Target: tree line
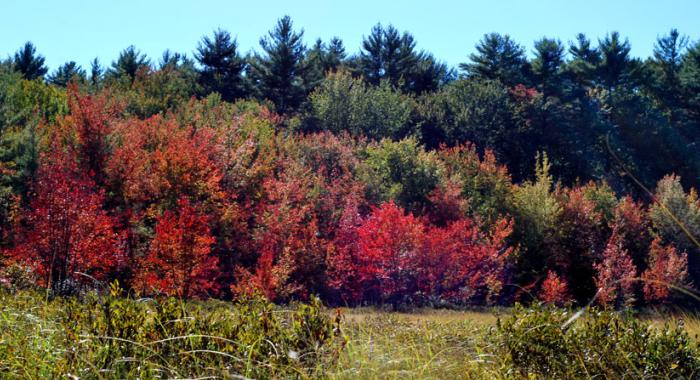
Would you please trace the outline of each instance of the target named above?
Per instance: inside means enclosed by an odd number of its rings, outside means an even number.
[[[307,47],[289,17],[282,17],[261,43],[261,52],[242,56],[232,35],[220,29],[202,39],[192,58],[167,50],[157,64],[130,46],[106,69],[96,59],[88,72],[71,61],[50,74],[31,42],[0,66],[0,215],[3,283],[15,284],[21,276],[57,292],[88,282],[117,280],[141,294],[167,293],[187,297],[228,297],[256,292],[281,301],[321,294],[328,303],[419,303],[502,304],[533,299],[562,304],[596,300],[616,306],[673,302],[668,285],[689,287],[700,282],[699,249],[694,237],[700,232],[700,205],[696,192],[699,161],[696,156],[700,46],[674,30],[657,41],[653,56],[643,61],[630,55],[629,42],[613,32],[594,43],[582,34],[568,45],[547,37],[536,42],[531,60],[523,47],[504,34],[486,34],[468,60],[457,71],[417,48],[412,34],[377,24],[364,39],[360,53],[349,55],[338,37]]]

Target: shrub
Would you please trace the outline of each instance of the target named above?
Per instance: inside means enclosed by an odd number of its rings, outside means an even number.
[[[118,286],[113,286],[108,294],[101,296],[91,293],[82,298],[58,298],[45,304],[40,295],[27,292],[12,295],[0,290],[3,316],[18,314],[15,325],[24,320],[23,315],[31,312],[30,325],[50,326],[50,331],[42,330],[40,339],[25,339],[11,329],[6,329],[8,321],[4,318],[0,325],[0,361],[4,375],[19,374],[23,377],[55,378],[73,375],[85,378],[311,378],[319,376],[325,368],[333,364],[344,343],[340,329],[340,318],[331,318],[316,299],[309,304],[280,309],[262,298],[241,299],[234,304],[212,301],[205,303],[186,302],[172,298],[138,300],[122,296]]]
[[[508,375],[518,377],[543,378],[658,378],[659,373],[665,378],[692,378],[700,372],[699,346],[685,332],[681,322],[675,326],[666,325],[654,329],[646,323],[627,315],[593,309],[571,324],[572,315],[569,311],[545,308],[537,306],[527,309],[517,306],[512,316],[504,320],[499,320],[493,334],[500,355],[506,358],[506,365],[512,367]]]

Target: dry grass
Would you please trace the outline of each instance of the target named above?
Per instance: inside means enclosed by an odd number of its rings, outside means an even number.
[[[347,338],[347,343],[340,353],[337,363],[329,367],[326,376],[332,379],[498,379],[514,375],[503,359],[489,354],[495,352],[493,340],[488,337],[490,328],[495,326],[498,316],[510,316],[511,309],[496,309],[489,311],[467,311],[420,309],[410,312],[388,312],[372,308],[342,309],[344,317],[343,331]],[[59,325],[53,322],[60,310],[19,296],[13,299],[13,305],[0,305],[0,349],[8,350],[0,361],[0,372],[13,373],[20,379],[29,374],[37,376],[48,375],[58,372],[71,373],[72,368],[67,367],[58,369],[49,367],[61,362],[60,358],[66,348],[63,344]],[[700,315],[689,313],[678,313],[670,316],[659,311],[648,311],[639,316],[657,326],[682,320],[687,331],[697,340],[700,335]]]
[[[490,311],[462,311],[422,309],[407,313],[391,313],[371,308],[343,309],[345,317],[345,331],[349,339],[348,343],[340,357],[337,370],[328,376],[335,379],[501,379],[507,371],[506,364],[496,357],[490,356],[489,341],[486,336],[490,327],[494,326],[499,316],[510,314],[508,309]],[[688,313],[669,316],[656,312],[642,318],[651,320],[652,325],[661,326],[665,323],[673,324],[682,319],[686,329],[696,340],[700,339],[700,316]]]
[[[389,313],[372,309],[345,309],[346,323],[345,330],[349,340],[347,345],[340,358],[337,371],[329,375],[333,379],[381,379],[432,378],[437,379],[482,378],[498,376],[497,371],[498,366],[486,353],[484,336],[489,326],[495,323],[497,316],[493,313],[485,312],[438,310],[419,310],[409,313]]]

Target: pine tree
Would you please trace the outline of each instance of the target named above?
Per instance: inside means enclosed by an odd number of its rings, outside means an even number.
[[[98,87],[102,80],[103,69],[97,57],[91,61],[90,76],[90,84],[94,87]]]
[[[264,56],[256,56],[252,61],[251,74],[262,97],[270,100],[276,105],[276,111],[283,114],[297,110],[304,100],[308,90],[306,81],[308,68],[305,59],[306,48],[302,41],[303,31],[297,33],[293,29],[293,24],[289,16],[279,19],[274,29],[270,31],[268,37],[260,39],[260,44],[264,52]]]
[[[85,69],[84,71],[75,61],[71,61],[66,63],[61,66],[52,74],[48,77],[48,82],[56,85],[65,87],[71,80],[84,81],[86,77]]]
[[[111,68],[106,72],[107,76],[114,79],[118,79],[123,77],[127,78],[132,82],[133,82],[139,70],[150,68],[150,60],[132,45],[121,52],[117,60],[112,63]]]
[[[546,96],[560,96],[562,91],[562,77],[561,79],[562,68],[565,62],[564,51],[564,47],[560,41],[553,39],[543,38],[535,42],[535,58],[532,62],[533,77],[538,86],[538,89]]]
[[[416,43],[413,36],[407,32],[400,33],[392,24],[385,28],[379,23],[372,28],[370,35],[363,39],[362,50],[356,64],[358,70],[363,76],[367,82],[375,86],[384,81],[388,82],[392,87],[399,88],[404,91],[418,94],[435,90],[450,80],[453,74],[444,63],[438,61],[430,54],[420,51],[416,51]]]
[[[448,68],[444,62],[437,61],[432,54],[421,52],[416,63],[411,70],[404,87],[409,91],[419,95],[422,94],[436,91],[452,81],[455,77],[454,70]]]
[[[631,47],[627,39],[622,40],[618,32],[612,32],[603,39],[599,41],[599,50],[601,54],[601,60],[596,70],[598,78],[603,86],[611,93],[621,86],[633,88],[640,84],[641,78],[641,65],[638,59],[632,58],[630,54]]]
[[[329,42],[326,47],[325,53],[323,59],[323,66],[325,72],[337,70],[341,65],[343,65],[347,56],[346,54],[345,47],[341,39],[337,37],[333,37]]]
[[[246,63],[244,58],[239,55],[237,40],[230,35],[227,31],[219,29],[214,32],[212,37],[205,36],[199,44],[195,56],[196,60],[203,66],[200,72],[200,82],[203,87],[206,94],[213,92],[218,92],[224,100],[231,101],[236,99],[245,97],[247,94],[247,88],[243,74],[246,68]]]
[[[601,60],[600,52],[597,48],[591,47],[591,42],[583,33],[579,33],[576,37],[576,42],[571,44],[569,48],[569,52],[573,59],[567,64],[567,71],[570,72],[580,86],[589,86],[593,84],[595,79],[595,71]]]
[[[679,75],[682,91],[682,103],[689,117],[695,121],[700,123],[700,41],[688,49],[682,60],[682,67]]]
[[[459,65],[461,69],[471,76],[500,81],[507,86],[514,86],[518,84],[525,84],[528,67],[524,49],[507,35],[503,35],[496,33],[491,33],[485,35],[481,41],[476,45],[477,52],[470,55],[471,63],[463,63]]]
[[[378,85],[383,75],[383,55],[382,55],[384,35],[384,31],[381,25],[377,24],[372,29],[369,36],[363,39],[362,46],[362,50],[358,61],[360,70],[366,81],[371,84]]]
[[[45,60],[43,56],[37,54],[35,46],[30,42],[26,42],[25,45],[14,54],[13,67],[15,70],[20,72],[25,79],[32,80],[41,77],[47,73],[48,69],[44,64]]]
[[[667,36],[658,38],[653,50],[653,58],[649,63],[653,77],[653,82],[651,88],[653,94],[661,104],[672,123],[680,118],[681,94],[680,72],[682,65],[683,53],[689,42],[688,37],[680,34],[677,29],[672,29]]]
[[[308,52],[306,57],[306,61],[308,66],[307,79],[307,88],[310,92],[318,87],[321,83],[327,74],[338,71],[345,63],[346,56],[344,44],[338,37],[333,37],[327,45],[319,38]]]

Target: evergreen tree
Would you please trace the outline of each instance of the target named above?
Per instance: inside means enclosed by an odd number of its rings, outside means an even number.
[[[422,94],[436,91],[444,86],[454,80],[456,76],[454,70],[450,69],[444,62],[437,61],[432,54],[421,52],[416,63],[411,70],[405,86],[408,90],[416,94]]]
[[[206,35],[199,44],[195,56],[196,60],[202,65],[202,69],[200,73],[200,82],[204,89],[204,93],[218,92],[224,100],[231,101],[236,99],[245,97],[247,94],[247,88],[243,74],[246,68],[246,63],[244,58],[240,56],[236,39],[231,37],[229,32],[219,29],[214,32],[212,39]]]
[[[562,79],[561,75],[563,66],[565,62],[565,49],[561,42],[554,39],[543,38],[535,42],[535,57],[532,63],[532,67],[533,77],[538,88],[545,96],[560,96],[562,91]]]
[[[13,67],[16,71],[20,72],[25,79],[32,80],[41,77],[47,73],[48,69],[44,64],[46,59],[42,56],[37,54],[35,46],[30,42],[26,42],[25,45],[14,54]]]
[[[311,66],[310,70],[320,72],[322,77],[329,72],[336,71],[344,64],[346,57],[345,47],[341,39],[337,37],[333,37],[326,45],[319,37],[316,41],[312,48],[307,52],[307,60]]]
[[[653,50],[653,58],[648,62],[653,76],[651,91],[655,98],[659,102],[672,123],[678,120],[681,104],[681,92],[680,73],[682,65],[683,53],[688,44],[688,37],[680,35],[677,29],[672,29],[668,35],[658,38]]]
[[[86,73],[75,61],[71,61],[66,63],[61,66],[52,74],[48,77],[48,82],[56,85],[65,87],[71,80],[84,81],[86,80]]]
[[[433,91],[452,79],[453,74],[444,63],[438,61],[430,54],[420,51],[416,51],[414,37],[406,32],[401,33],[391,25],[385,28],[378,24],[372,28],[370,35],[363,39],[362,48],[357,64],[359,71],[369,84],[378,85],[383,81],[387,81],[392,86],[410,92],[418,94],[428,91]]]
[[[122,77],[128,78],[132,83],[135,78],[138,71],[144,69],[150,68],[150,60],[132,45],[121,52],[117,60],[112,63],[111,68],[107,71],[106,76],[113,79],[124,78]]]
[[[306,64],[308,65],[307,82],[310,88],[316,88],[324,79],[326,72],[324,65],[325,45],[319,37],[316,41],[311,49],[310,48],[306,55]]]
[[[460,64],[460,68],[470,76],[500,81],[507,86],[514,86],[518,84],[525,84],[528,70],[528,65],[523,47],[516,43],[507,35],[503,35],[496,33],[491,33],[485,35],[481,41],[476,45],[477,52],[470,55],[471,63],[464,63]]]
[[[342,41],[339,37],[333,37],[326,46],[325,53],[323,57],[323,66],[325,72],[337,70],[341,65],[343,65],[347,56],[346,54],[345,47]]]
[[[262,97],[271,100],[275,105],[278,112],[283,114],[297,110],[304,101],[308,90],[306,75],[308,70],[305,58],[306,48],[302,40],[303,32],[294,32],[292,20],[289,16],[285,16],[279,19],[274,29],[270,31],[267,37],[261,38],[260,43],[265,55],[253,57],[251,64],[251,74]]]
[[[697,123],[700,123],[700,41],[687,50],[682,60],[682,66],[679,75],[682,91],[682,99],[683,105],[689,117]]]
[[[97,57],[91,61],[90,76],[90,84],[94,87],[98,87],[102,79],[103,69]]]
[[[595,71],[601,60],[599,49],[591,47],[591,42],[583,33],[579,33],[576,37],[576,42],[570,44],[569,51],[572,57],[572,59],[567,66],[567,71],[572,74],[575,81],[581,86],[589,86],[593,84],[595,80]]]
[[[599,41],[599,50],[601,54],[601,60],[596,71],[602,85],[611,93],[621,86],[633,88],[640,84],[641,80],[641,66],[639,60],[631,57],[630,52],[631,48],[628,39],[622,40],[618,32],[612,32],[603,39]]]
[[[400,34],[397,29],[390,25],[389,27],[384,30],[384,36],[382,52],[382,66],[383,79],[387,79],[392,86],[398,87],[401,80],[405,81],[410,74],[411,70],[418,61],[418,57],[415,51],[415,42],[413,36],[406,32]]]
[[[363,38],[362,47],[358,60],[359,70],[367,82],[374,85],[378,85],[380,82],[384,74],[383,69],[383,48],[384,32],[383,28],[379,23],[372,28],[369,36]]]

